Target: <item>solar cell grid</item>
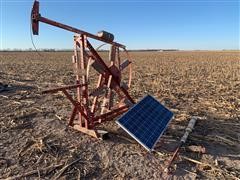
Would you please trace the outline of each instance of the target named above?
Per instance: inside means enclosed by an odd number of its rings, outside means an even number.
[[[158,140],[161,136],[171,119],[173,115],[174,114],[162,105],[150,95],[146,95],[140,102],[133,106],[130,110],[117,120],[117,123],[127,132],[148,150],[152,150],[154,146]]]

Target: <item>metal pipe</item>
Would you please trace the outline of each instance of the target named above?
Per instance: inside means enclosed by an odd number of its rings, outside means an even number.
[[[173,162],[177,156],[179,152],[180,148],[186,141],[189,135],[192,131],[193,130],[196,123],[197,119],[196,117],[192,117],[192,119],[190,120],[188,125],[186,129],[185,128],[185,132],[181,139],[179,144],[173,154],[173,155],[169,161],[167,166],[164,170],[164,172],[170,173],[169,172],[170,168]]]

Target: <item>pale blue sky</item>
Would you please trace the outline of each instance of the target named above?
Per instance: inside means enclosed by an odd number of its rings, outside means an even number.
[[[44,0],[40,0],[40,12],[42,16],[88,31],[94,34],[100,30],[105,30],[111,32],[115,35],[115,40],[125,45],[130,49],[149,49],[153,48],[174,49],[182,49],[186,50],[197,49],[221,50],[222,49],[239,49],[239,0],[214,1],[200,0],[195,1],[181,0],[130,1],[124,0],[110,1],[104,0],[96,1],[68,0],[70,1]],[[12,48],[33,48],[31,43],[30,34],[30,11],[32,6],[33,0],[0,0],[1,9],[0,7],[1,21],[0,25],[1,37],[1,49]],[[40,28],[39,36],[34,36],[34,41],[37,48],[63,48],[72,49],[73,39],[73,33],[41,23]]]

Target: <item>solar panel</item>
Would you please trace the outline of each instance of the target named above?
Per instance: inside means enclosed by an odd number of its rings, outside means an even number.
[[[173,116],[173,113],[170,111],[150,95],[147,95],[138,103],[133,106],[133,107],[117,120],[117,122],[120,126],[122,128],[135,139],[143,146],[149,151],[151,151],[162,135]]]

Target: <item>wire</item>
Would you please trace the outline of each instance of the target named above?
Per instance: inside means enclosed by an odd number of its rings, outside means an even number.
[[[108,44],[105,43],[103,44],[102,44],[96,48],[96,51],[100,50],[100,48]]]
[[[30,34],[32,46],[34,47],[35,51],[39,56],[43,57],[43,56],[37,49],[33,40],[33,36],[32,25],[32,14],[31,12],[30,19]]]

